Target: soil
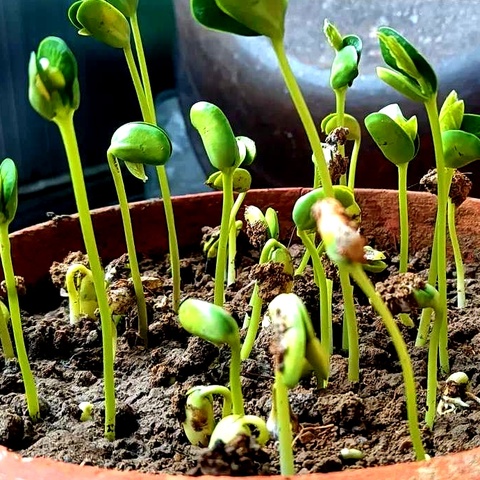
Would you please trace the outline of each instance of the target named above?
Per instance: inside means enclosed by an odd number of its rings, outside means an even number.
[[[194,385],[228,384],[229,351],[188,335],[179,325],[170,307],[171,283],[166,259],[142,259],[141,268],[146,277],[159,279],[147,293],[150,320],[148,349],[144,347],[137,336],[134,312],[119,325],[116,361],[117,439],[110,443],[103,438],[103,400],[101,334],[97,321],[85,319],[75,326],[70,325],[65,298],[54,311],[29,315],[24,311],[24,333],[41,401],[42,420],[33,425],[27,414],[18,363],[0,358],[0,443],[26,456],[44,456],[68,462],[129,470],[170,473],[250,475],[279,473],[278,457],[274,440],[261,449],[249,438],[237,438],[234,445],[220,446],[207,455],[205,449],[190,445],[181,427],[186,391]],[[347,355],[341,348],[342,303],[337,292],[333,302],[335,346],[331,367],[331,377],[326,389],[317,389],[315,378],[309,375],[290,393],[291,407],[296,419],[294,447],[296,471],[300,473],[325,472],[415,460],[408,432],[401,370],[394,347],[383,326],[361,293],[356,292],[357,313],[360,331],[361,377],[359,384],[347,380]],[[480,297],[479,266],[469,264],[467,268],[467,309],[456,310],[453,269],[448,271],[449,284],[450,372],[463,371],[469,376],[472,393],[480,392],[479,356],[480,342],[479,302]],[[438,417],[433,432],[423,429],[424,446],[431,457],[480,446],[480,405],[472,401],[469,407]],[[272,359],[269,350],[272,333],[269,326],[261,328],[250,358],[242,364],[242,381],[247,413],[267,419],[271,407]],[[258,254],[239,239],[239,277],[235,285],[227,289],[227,308],[241,326],[246,312],[252,289],[251,270],[258,261]],[[181,270],[184,296],[212,300],[214,261],[194,252],[183,257]],[[418,385],[420,418],[424,415],[427,361],[426,348],[414,348],[415,330],[401,325],[402,334],[409,345]],[[318,292],[313,284],[311,271],[307,269],[305,276],[294,278],[294,291],[304,299],[314,324],[318,323]],[[425,276],[429,254],[422,252],[411,259],[411,269]],[[81,422],[78,404],[86,401],[94,404],[92,420]],[[364,455],[360,460],[341,460],[340,451],[345,448],[359,449]],[[398,258],[389,257],[389,272],[396,273]],[[297,263],[303,248],[292,245],[291,251]],[[374,281],[384,280],[388,272],[371,276]],[[125,269],[116,268],[121,276]],[[444,386],[440,383],[439,399]]]

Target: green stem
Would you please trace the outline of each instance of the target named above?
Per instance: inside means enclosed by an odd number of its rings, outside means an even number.
[[[227,285],[235,284],[236,278],[236,274],[235,263],[236,255],[237,233],[237,229],[235,223],[238,212],[246,196],[246,192],[241,192],[237,197],[234,203],[230,213],[229,222],[229,229],[228,252],[228,264]]]
[[[329,324],[328,299],[328,295],[325,272],[318,253],[313,242],[308,234],[304,231],[297,229],[297,234],[301,239],[305,247],[309,251],[312,261],[315,281],[319,289],[320,305],[320,321],[321,343],[326,352],[330,352],[331,339],[329,337],[332,330]]]
[[[359,139],[354,141],[351,157],[349,165],[348,182],[348,187],[353,190],[355,187],[356,170],[361,143],[361,139]]]
[[[337,127],[343,127],[345,122],[345,107],[346,103],[347,87],[339,89],[334,89],[335,98],[336,102],[336,109]],[[338,148],[339,152],[343,157],[345,154],[345,145],[339,145]],[[347,175],[343,174],[340,179],[340,185],[346,185],[346,176]]]
[[[35,423],[40,417],[39,402],[34,378],[30,366],[24,340],[23,333],[21,315],[16,284],[11,255],[11,250],[7,222],[0,224],[0,256],[5,279],[13,333],[18,360],[24,385],[28,411],[30,417]]]
[[[168,179],[166,172],[165,166],[157,166],[156,170],[163,202],[167,226],[169,249],[173,288],[172,297],[172,304],[174,312],[178,310],[180,298],[180,287],[181,283],[180,272],[180,259],[173,208],[172,204]],[[130,47],[124,49],[125,55],[141,110],[144,121],[156,125],[156,117],[153,102],[153,100],[148,100],[152,95],[141,42],[141,39],[137,39],[134,31],[134,38],[142,74],[145,76],[143,85]],[[138,54],[139,50],[141,50],[142,54]],[[145,91],[148,86],[148,92]]]
[[[294,273],[294,276],[302,275],[310,259],[310,253],[308,249],[305,249],[305,250],[300,263]],[[307,234],[313,243],[315,240],[315,233],[310,233],[311,234]]]
[[[3,354],[6,359],[11,359],[15,358],[15,354],[12,343],[10,335],[8,328],[8,321],[10,317],[10,314],[6,306],[0,301],[0,341],[2,346]]]
[[[405,388],[405,392],[407,412],[410,434],[417,460],[425,460],[425,452],[422,443],[420,430],[418,421],[417,398],[414,374],[411,361],[405,342],[397,325],[391,313],[375,290],[371,282],[366,274],[360,264],[352,264],[350,268],[350,274],[355,281],[369,298],[372,305],[381,317],[390,336],[394,344],[402,369]]]
[[[437,173],[437,224],[438,230],[436,238],[437,246],[437,252],[436,257],[437,269],[438,291],[440,295],[441,309],[443,317],[442,322],[447,322],[446,314],[447,310],[447,292],[446,269],[446,232],[447,206],[449,185],[447,172],[445,166],[440,126],[438,116],[437,100],[436,95],[425,102],[425,106],[431,129],[435,154]],[[441,345],[445,343],[446,339],[440,341]],[[445,334],[449,328],[446,325]]]
[[[107,152],[107,156],[108,162],[113,178],[119,203],[122,219],[129,260],[130,271],[137,302],[138,314],[138,334],[142,338],[146,346],[148,339],[148,326],[147,309],[145,299],[137,257],[131,219],[129,211],[129,206],[122,175],[119,164],[115,157],[111,154]]]
[[[57,115],[54,120],[60,131],[67,155],[71,179],[78,212],[81,229],[97,295],[101,321],[103,356],[105,406],[105,437],[109,440],[115,440],[115,396],[114,373],[114,357],[112,341],[112,320],[105,287],[104,272],[101,264],[95,239],[81,163],[73,120],[73,111],[64,116]]]
[[[423,308],[420,320],[416,339],[415,346],[420,347],[425,345],[427,341],[432,314],[432,308]],[[438,232],[437,223],[436,221],[431,257],[430,270],[429,268],[427,283],[433,286],[437,285],[436,284],[437,276],[437,259],[436,261],[437,254],[438,244],[436,240]]]
[[[343,265],[338,265],[341,285],[344,303],[344,323],[345,321],[347,326],[348,348],[348,380],[354,382],[359,382],[359,337],[353,295],[353,288],[349,276],[348,270]]]
[[[150,108],[147,99],[137,67],[135,61],[131,47],[130,45],[123,49],[129,70],[134,86],[143,119],[151,123],[156,124],[155,117],[152,122],[151,120]]]
[[[304,128],[313,152],[316,166],[321,180],[321,183],[327,197],[333,197],[333,189],[327,165],[324,158],[320,139],[314,122],[301,91],[296,80],[287,58],[282,38],[272,38],[271,43],[278,60],[280,69],[286,85]]]
[[[223,172],[223,192],[222,211],[218,249],[216,263],[215,277],[214,300],[215,305],[223,306],[224,302],[225,278],[226,263],[228,238],[229,234],[229,224],[230,214],[232,207],[233,183],[233,169],[225,169]]]
[[[241,360],[246,360],[249,356],[253,347],[254,342],[257,334],[261,318],[262,300],[258,293],[259,287],[256,281],[252,294],[252,298],[251,302],[252,306],[252,312],[251,317],[249,322],[246,336],[241,349]]]
[[[454,254],[457,280],[457,308],[465,308],[465,289],[464,268],[461,251],[456,230],[456,207],[449,197],[448,204],[448,224],[449,236],[451,241]]]
[[[408,268],[409,248],[409,225],[408,214],[407,191],[407,175],[408,163],[398,164],[398,193],[399,205],[400,227],[400,258],[399,273],[406,273]]]
[[[138,17],[136,11],[130,18],[130,23],[132,28],[132,32],[139,66],[142,80],[144,93],[146,98],[147,105],[150,112],[155,112],[155,110],[152,92],[150,82],[147,66],[141,35],[138,22]]]
[[[244,406],[242,390],[241,383],[241,365],[240,346],[239,341],[237,345],[231,345],[230,381],[230,388],[232,400],[233,408],[233,414],[240,415],[244,416]]]
[[[440,307],[435,310],[435,318],[429,344],[427,375],[427,409],[425,417],[425,421],[427,426],[432,429],[434,423],[436,410],[437,388],[437,369],[440,332],[442,324],[443,313]]]
[[[284,384],[282,375],[280,371],[275,370],[275,381],[273,389],[273,400],[275,403],[276,416],[275,420],[278,426],[279,453],[280,461],[281,475],[292,476],[295,474],[294,465],[294,459],[292,447],[293,442],[290,415],[290,409],[288,395],[288,390]]]

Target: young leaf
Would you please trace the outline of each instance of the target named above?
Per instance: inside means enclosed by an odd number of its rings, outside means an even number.
[[[196,21],[205,27],[215,30],[246,36],[259,36],[260,34],[252,30],[225,13],[222,9],[220,9],[215,0],[191,0],[191,12]]]
[[[168,160],[172,153],[172,144],[168,135],[165,130],[158,126],[144,122],[130,122],[123,125],[116,130],[112,137],[110,146],[108,152],[112,154],[117,158],[125,162],[158,166],[164,165]]]
[[[279,39],[283,38],[284,32],[284,23],[288,0],[258,0],[254,1],[236,0],[216,0],[217,5],[228,15],[255,32],[273,39]]]
[[[205,301],[190,298],[186,300],[180,305],[178,313],[181,325],[190,333],[219,346],[223,344],[238,346],[240,341],[238,326],[234,319],[222,308]]]
[[[379,27],[378,34],[382,57],[387,65],[397,72],[403,75],[413,83],[417,85],[421,94],[428,99],[437,92],[438,84],[435,72],[427,61],[416,49],[413,45],[396,31],[389,27]],[[403,91],[399,91],[404,94]]]
[[[240,156],[236,138],[228,120],[220,108],[211,103],[202,101],[195,104],[191,107],[190,114],[190,119],[192,124],[198,131],[202,139],[206,152],[211,164],[220,171],[238,166],[240,162]]]
[[[245,136],[236,136],[237,142],[240,151],[240,145],[243,145],[245,149],[243,157],[241,160],[240,164],[244,166],[248,166],[252,164],[256,157],[256,146],[254,141],[249,138]]]
[[[124,15],[116,8],[105,0],[84,0],[77,10],[76,21],[81,24],[88,33],[90,35],[100,41],[114,48],[125,48],[129,46],[130,42],[130,27],[128,22]]]
[[[77,75],[77,65],[75,57],[64,41],[57,37],[47,37],[39,43],[38,52],[32,52],[28,68],[29,82],[29,100],[32,106],[40,115],[49,120],[53,120],[59,113],[67,113],[77,109],[80,101],[80,93]]]
[[[5,158],[0,165],[0,223],[5,223],[9,224],[14,218],[16,213],[18,201],[18,173],[14,162],[9,158]]]
[[[337,52],[331,68],[330,81],[331,89],[338,90],[352,85],[353,81],[358,75],[358,55],[356,50],[353,46],[349,45]]]
[[[442,133],[442,141],[446,167],[453,168],[460,168],[476,160],[480,159],[480,139],[476,136],[470,133],[459,130],[449,130]]]
[[[464,114],[463,117],[460,129],[464,131],[472,134],[480,138],[480,115],[474,114]]]
[[[361,139],[361,130],[359,122],[352,116],[348,114],[344,114],[344,121],[342,126],[346,127],[349,131],[347,138],[347,140],[353,141],[357,141]],[[321,130],[328,136],[334,129],[338,127],[338,117],[336,113],[331,113],[324,118],[321,123]]]
[[[388,68],[381,67],[377,67],[376,70],[377,75],[381,80],[394,89],[411,100],[422,103],[426,101],[429,97],[423,93],[418,84],[413,80],[399,72]]]
[[[439,116],[439,120],[440,126],[442,132],[448,130],[458,130],[462,129],[461,127],[464,114],[464,101],[458,99],[457,91],[452,90],[445,100],[440,110]]]
[[[334,50],[339,51],[343,46],[343,40],[342,36],[336,26],[327,19],[324,20],[323,31],[325,36],[328,42]]]

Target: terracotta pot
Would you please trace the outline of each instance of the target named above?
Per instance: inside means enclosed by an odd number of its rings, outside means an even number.
[[[71,250],[83,249],[83,244],[77,217],[69,216],[18,231],[11,235],[15,272],[25,277],[27,288],[33,292],[46,282],[49,267],[54,260],[61,260]],[[324,479],[354,480],[363,478],[409,480],[417,479],[448,480],[480,478],[480,448],[462,453],[436,458],[428,462],[403,464],[359,470],[350,470],[328,474],[309,475],[309,480]],[[44,480],[105,479],[143,479],[162,480],[162,477],[137,473],[112,471],[91,467],[66,464],[46,459],[26,459],[0,448],[0,479]],[[362,210],[362,227],[366,235],[374,235],[378,243],[384,247],[396,244],[399,228],[396,192],[384,190],[357,190],[357,198]],[[201,236],[200,228],[205,225],[213,225],[220,220],[221,196],[217,193],[207,193],[174,198],[174,204],[181,247],[189,247],[198,243]],[[161,201],[145,201],[132,204],[131,210],[138,251],[147,254],[160,253],[166,251],[167,243],[163,211]],[[107,207],[95,211],[93,216],[96,235],[101,256],[107,261],[125,252],[120,213],[117,207]],[[287,237],[292,230],[291,212],[294,202],[308,190],[300,188],[256,190],[249,192],[245,204],[254,204],[263,209],[270,205],[278,210],[283,236]],[[436,202],[433,196],[422,193],[411,193],[409,199],[409,209],[411,224],[416,221],[416,227],[411,229],[411,250],[429,246],[432,236]],[[480,200],[468,199],[458,210],[458,231],[466,261],[472,260],[475,254],[474,245],[480,243]]]

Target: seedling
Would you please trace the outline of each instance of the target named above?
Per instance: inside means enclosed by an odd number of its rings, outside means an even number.
[[[112,323],[104,281],[104,274],[101,264],[95,239],[81,163],[73,120],[73,115],[79,105],[79,86],[77,76],[77,65],[74,55],[62,39],[55,37],[47,37],[39,45],[37,52],[32,52],[29,65],[29,99],[32,106],[40,115],[56,124],[59,128],[66,151],[74,193],[78,211],[80,224],[87,254],[89,259],[101,318],[104,368],[105,408],[105,437],[112,441],[115,436],[115,413],[114,360],[112,345]]]
[[[87,402],[81,402],[78,406],[81,412],[80,421],[83,422],[92,420],[92,414],[94,407],[93,403]]]
[[[212,386],[202,386],[194,387],[187,392],[187,399],[185,409],[185,419],[183,426],[186,436],[193,445],[205,447],[208,446],[210,438],[215,428],[215,423],[213,407],[213,395],[221,395],[223,398],[222,419],[231,414],[231,410],[232,406],[230,390],[225,387],[217,385]]]
[[[156,118],[154,104],[137,15],[138,0],[80,0],[73,3],[68,11],[68,16],[71,22],[79,31],[80,35],[91,36],[114,48],[118,48],[123,50],[132,79],[144,122],[156,125]],[[168,233],[170,258],[173,286],[173,309],[177,310],[180,297],[180,264],[177,237],[169,184],[164,163],[155,163],[158,180],[162,196]],[[133,36],[140,74],[132,51],[130,37]],[[142,329],[142,336],[146,336]],[[143,320],[139,324],[145,324]],[[137,165],[136,169],[141,168]]]
[[[480,404],[480,399],[470,391],[469,378],[464,372],[455,372],[447,378],[441,399],[438,404],[437,409],[437,413],[440,415],[444,415],[456,412],[459,408],[469,408],[471,405],[464,400],[471,399]]]
[[[244,415],[243,397],[241,388],[240,373],[240,337],[237,324],[233,318],[221,307],[209,303],[205,301],[194,299],[187,299],[181,304],[178,314],[181,325],[190,333],[212,343],[217,346],[225,344],[229,346],[231,350],[230,375],[230,389],[232,398],[233,414],[238,415]]]
[[[118,198],[124,229],[131,272],[138,308],[138,330],[141,338],[147,345],[148,324],[146,303],[137,258],[132,225],[129,210],[128,201],[118,160],[122,160],[132,174],[143,181],[147,179],[144,172],[144,165],[163,166],[171,156],[172,144],[166,132],[158,126],[142,122],[131,122],[120,127],[113,135],[107,154],[108,163],[113,177]]]
[[[207,102],[198,102],[191,108],[190,117],[192,125],[196,128],[200,135],[208,157],[212,166],[219,170],[222,176],[222,183],[223,197],[219,244],[216,264],[214,302],[218,306],[223,306],[224,301],[225,275],[227,260],[227,248],[231,223],[230,218],[233,206],[234,178],[235,171],[243,159],[240,153],[237,140],[227,119],[221,110],[216,106]]]
[[[0,165],[0,256],[5,280],[12,327],[16,351],[24,385],[28,411],[30,418],[34,421],[39,420],[40,416],[39,402],[34,378],[30,366],[24,340],[23,333],[21,315],[11,254],[9,235],[9,226],[16,214],[18,198],[18,174],[14,161],[6,157]],[[2,336],[2,345],[5,353],[10,354],[8,340],[6,336]],[[2,308],[2,316],[3,322],[6,326],[6,316],[5,308]]]
[[[91,319],[95,319],[95,312],[98,308],[98,304],[95,289],[92,272],[82,264],[72,264],[68,269],[66,273],[65,284],[69,302],[69,310],[70,324],[75,325],[79,323],[83,316]]]
[[[322,346],[315,335],[307,310],[299,297],[294,294],[281,294],[270,303],[268,310],[275,332],[274,343],[272,347],[275,365],[275,382],[273,388],[273,402],[272,411],[276,411],[276,426],[273,430],[278,431],[281,475],[294,475],[294,466],[292,446],[293,440],[291,428],[290,411],[288,396],[288,389],[295,388],[303,373],[302,365],[306,362],[313,368],[321,385],[328,379],[329,371],[329,358],[327,352]]]
[[[405,387],[405,393],[410,433],[417,460],[425,459],[425,453],[422,443],[418,420],[415,383],[412,365],[405,342],[396,324],[390,311],[375,290],[360,264],[363,258],[363,251],[364,241],[346,213],[343,205],[337,199],[329,198],[317,202],[314,206],[312,212],[317,222],[317,229],[325,243],[327,255],[338,265],[343,265],[348,271],[350,275],[369,298],[373,306],[382,319],[396,349],[402,368]]]

